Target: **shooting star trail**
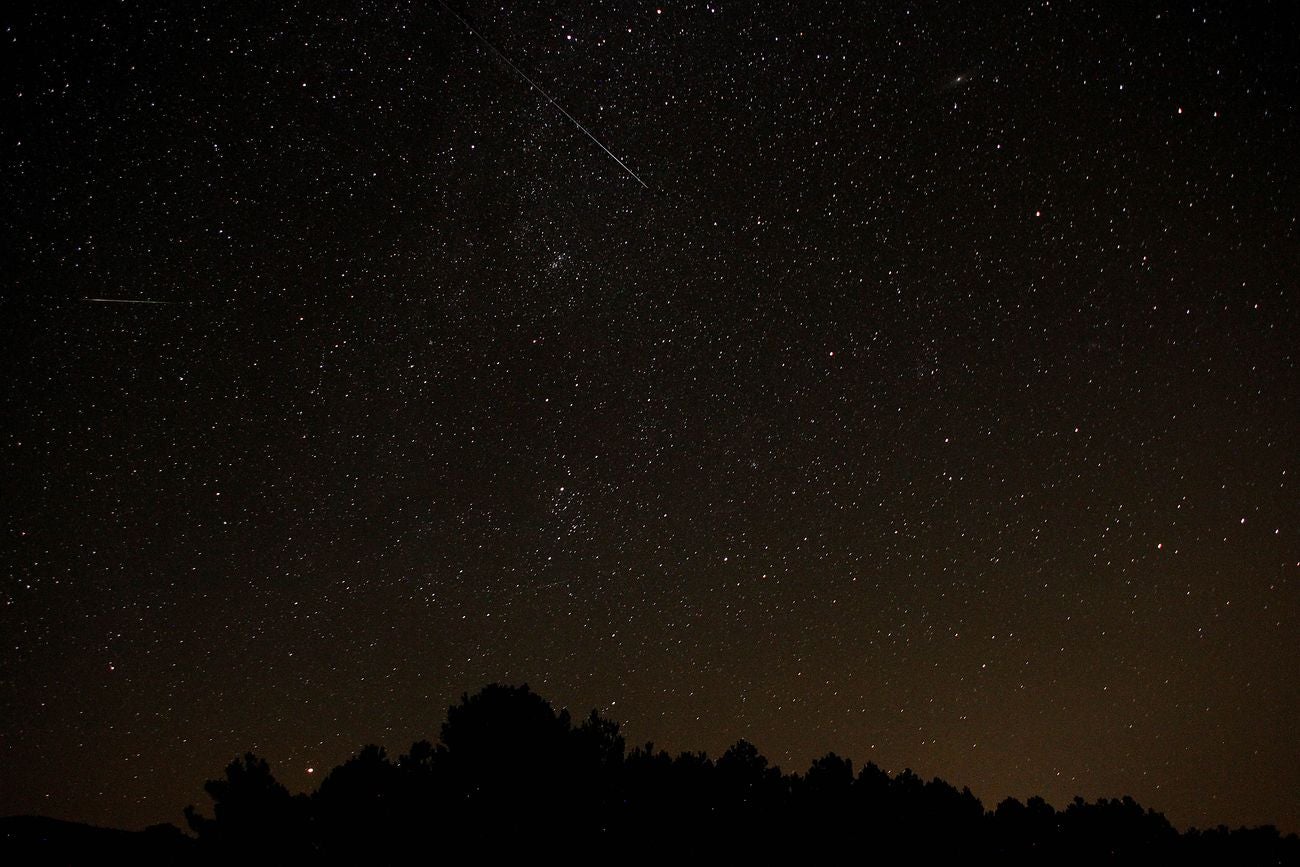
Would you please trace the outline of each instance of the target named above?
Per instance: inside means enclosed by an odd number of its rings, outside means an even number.
[[[440,6],[453,16],[494,54],[504,62],[534,89],[539,93],[619,165],[624,171],[644,188],[650,190],[649,186],[622,160],[600,141],[570,113],[471,25],[466,19],[456,12],[443,0],[438,0]]]
[[[87,302],[104,303],[131,304],[170,305],[185,304],[189,302],[165,301],[159,300],[137,299],[107,298],[99,297],[86,297],[82,299]]]

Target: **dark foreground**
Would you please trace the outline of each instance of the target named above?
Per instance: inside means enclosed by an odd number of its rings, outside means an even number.
[[[832,753],[819,759],[804,774],[784,774],[743,740],[714,760],[701,753],[666,754],[649,744],[627,751],[616,724],[593,714],[579,725],[524,687],[492,686],[450,708],[437,745],[421,741],[393,762],[379,746],[369,746],[331,772],[311,794],[289,795],[264,760],[248,753],[205,787],[213,802],[211,818],[187,807],[191,837],[168,825],[131,833],[27,816],[0,820],[0,860],[4,863],[74,864],[296,863],[397,864],[550,856],[618,862],[802,862],[832,858],[850,863],[1053,865],[1131,864],[1300,865],[1300,839],[1269,827],[1179,832],[1160,814],[1127,798],[1072,802],[1059,811],[1038,798],[1004,801],[988,811],[972,793],[936,779],[926,782],[908,770],[892,776],[871,763],[855,773],[851,762]]]

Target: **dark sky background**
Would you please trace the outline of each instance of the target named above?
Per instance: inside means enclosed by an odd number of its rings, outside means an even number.
[[[453,7],[629,167],[625,170],[436,2],[6,4],[3,123],[3,596],[0,619],[0,814],[34,813],[127,827],[174,820],[236,753],[254,749],[296,791],[368,741],[399,751],[435,734],[449,703],[491,681],[526,682],[556,704],[621,720],[629,740],[717,754],[743,736],[789,772],[828,750],[968,786],[990,807],[1004,797],[1133,796],[1181,825],[1273,823],[1300,831],[1300,495],[1300,359],[1297,18],[1292,4],[833,4],[459,2]]]

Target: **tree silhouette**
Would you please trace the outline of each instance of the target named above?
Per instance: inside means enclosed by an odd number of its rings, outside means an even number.
[[[184,812],[189,826],[210,850],[225,856],[259,860],[281,857],[297,857],[305,854],[308,811],[306,798],[292,796],[274,777],[267,762],[251,752],[227,765],[224,779],[209,780],[204,787],[213,801],[214,818],[208,819],[188,805]]]
[[[395,844],[408,836],[409,823],[405,815],[407,802],[401,783],[401,770],[387,760],[385,749],[376,745],[367,745],[359,753],[331,771],[322,781],[312,803],[319,850],[340,861],[366,860],[368,853],[373,852],[376,840],[385,840]]]
[[[854,778],[851,760],[839,757],[833,751],[813,761],[805,777],[807,795],[816,802],[830,804],[845,800],[854,783]]]
[[[526,687],[492,684],[450,707],[437,744],[420,740],[394,762],[379,745],[368,745],[325,776],[312,796],[293,796],[275,780],[266,761],[250,753],[229,763],[224,776],[204,785],[214,804],[211,819],[188,807],[185,814],[203,852],[218,862],[413,863],[442,855],[535,857],[541,846],[636,860],[810,860],[859,850],[868,861],[892,860],[939,864],[976,857],[1007,865],[1153,864],[1300,864],[1300,840],[1271,828],[1177,832],[1165,818],[1126,797],[1089,803],[1077,798],[1059,812],[1040,798],[1006,799],[987,813],[975,795],[936,778],[926,782],[909,769],[892,776],[869,761],[855,776],[852,761],[831,752],[813,761],[805,774],[782,774],[747,740],[738,740],[714,762],[703,752],[668,753],[648,743],[628,751],[618,725],[594,711],[579,725]]]

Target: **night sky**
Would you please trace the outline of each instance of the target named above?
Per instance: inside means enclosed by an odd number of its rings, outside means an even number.
[[[390,2],[7,4],[3,139],[3,584],[0,623],[0,809],[127,827],[174,821],[235,754],[252,749],[296,792],[369,741],[397,752],[436,733],[448,704],[490,682],[525,683],[556,704],[621,720],[629,742],[718,753],[742,736],[789,772],[827,751],[968,786],[991,808],[1004,797],[1134,797],[1180,826],[1270,823],[1300,831],[1300,294],[1300,89],[1293,4],[1015,3],[457,3]]]

